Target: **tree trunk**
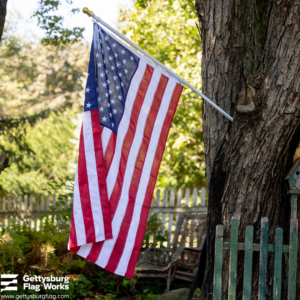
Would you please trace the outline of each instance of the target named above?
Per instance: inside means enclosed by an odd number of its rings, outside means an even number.
[[[0,42],[2,37],[4,27],[6,14],[6,10],[7,0],[0,0]]]
[[[290,208],[283,179],[292,165],[294,155],[300,140],[300,0],[195,0],[200,23],[202,43],[202,72],[203,92],[235,119],[232,123],[203,101],[203,125],[206,162],[206,172],[209,194],[207,260],[205,281],[202,290],[202,300],[206,299],[207,295],[213,292],[215,226],[219,224],[224,224],[224,241],[229,241],[230,231],[230,223],[232,216],[239,216],[240,222],[239,241],[243,242],[245,235],[245,226],[254,225],[254,242],[259,244],[260,230],[260,218],[269,217],[269,243],[274,243],[274,232],[277,227],[285,228],[287,238],[283,243],[288,244]],[[258,256],[254,255],[253,266],[252,299],[257,299],[258,281]],[[239,255],[237,283],[237,299],[242,299],[243,269],[243,256]],[[228,255],[224,256],[222,291],[222,298],[227,299],[228,285]],[[272,259],[268,260],[268,280],[267,299],[272,299]],[[282,299],[287,299],[286,280],[283,285]],[[247,97],[245,93],[245,84],[247,84]]]

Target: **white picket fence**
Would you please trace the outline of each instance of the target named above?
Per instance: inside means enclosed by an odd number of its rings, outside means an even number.
[[[57,216],[62,213],[63,209],[71,206],[71,198],[64,206],[60,203],[55,195],[48,195],[47,197],[35,195],[26,196],[6,196],[0,197],[0,220],[2,228],[10,226],[13,222],[18,224],[21,226],[25,226],[34,230],[41,230],[45,222],[48,221],[53,224],[57,221]],[[161,190],[157,190],[156,197],[153,197],[149,213],[149,219],[154,213],[160,222],[162,231],[161,235],[164,235],[167,231],[167,242],[159,244],[161,246],[170,246],[172,238],[172,234],[174,234],[176,223],[178,213],[190,212],[193,213],[202,212],[207,212],[207,208],[205,204],[205,200],[206,192],[204,187],[199,191],[197,187],[193,189],[192,196],[189,188],[186,189],[184,194],[181,188],[176,192],[174,188],[170,190],[166,189],[161,194]],[[155,234],[147,239],[147,247],[155,238]],[[39,218],[43,215],[47,215],[42,219]]]
[[[170,194],[168,189],[164,190],[161,198],[161,191],[157,190],[155,199],[153,198],[150,209],[148,219],[154,214],[158,215],[158,220],[161,222],[162,230],[161,236],[167,232],[167,241],[159,244],[162,246],[169,247],[172,241],[172,238],[175,231],[176,224],[178,213],[190,212],[195,214],[197,213],[203,213],[207,212],[206,199],[206,190],[203,186],[200,191],[196,186],[192,192],[192,196],[189,188],[188,187],[183,194],[183,189],[179,188],[177,192],[174,188],[170,189]],[[150,236],[146,243],[146,247],[155,240],[155,235]],[[155,200],[159,198],[159,201]]]

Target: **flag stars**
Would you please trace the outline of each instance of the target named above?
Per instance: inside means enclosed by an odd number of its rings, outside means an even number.
[[[124,59],[123,62],[125,64],[128,62]]]
[[[122,77],[122,73],[117,74],[121,77]]]
[[[109,56],[109,57],[110,62],[113,58],[112,56]]]
[[[110,103],[107,103],[107,106],[110,107]]]
[[[108,78],[107,83],[108,84],[111,82]]]
[[[101,106],[99,110],[102,112],[103,110],[104,112],[104,108]]]
[[[118,66],[116,67],[120,67],[120,63],[118,61],[116,65]]]
[[[105,38],[106,42],[108,39],[108,37],[106,35]]]
[[[124,71],[126,75],[128,72],[128,70],[126,69]]]
[[[122,98],[121,94],[120,96],[119,94],[118,99],[121,100]]]
[[[91,106],[91,103],[87,103],[86,106],[88,108],[92,107]]]
[[[102,64],[100,62],[97,64],[100,69],[102,66]]]
[[[113,66],[111,66],[111,70],[114,70],[116,68]]]
[[[115,52],[114,55],[117,59],[118,55],[117,52],[116,54]]]
[[[106,75],[108,72],[108,70],[105,70]]]
[[[90,89],[88,86],[86,89],[86,93],[89,93]]]
[[[115,102],[115,100],[112,99],[111,102],[113,105]]]
[[[97,59],[98,58],[100,54],[97,52],[96,55]]]
[[[111,123],[112,127],[114,127],[114,123]]]
[[[111,47],[107,46],[107,50],[110,50],[110,48]]]
[[[116,108],[115,110],[114,108],[113,113],[116,114],[117,112]]]
[[[115,82],[117,80],[117,76],[114,75],[113,78]]]
[[[132,56],[129,57],[131,58],[129,59],[134,60],[134,57]]]
[[[124,83],[122,81],[121,84],[122,88],[124,85]]]
[[[105,95],[107,97],[110,95],[106,92]]]
[[[118,86],[116,86],[116,89],[119,90],[121,88]]]
[[[104,116],[103,118],[102,116],[102,121],[105,122],[106,122],[107,118]]]
[[[109,113],[110,117],[112,117],[112,115],[113,114]]]
[[[105,87],[108,85],[104,82],[103,84],[102,82],[102,86]]]
[[[104,73],[102,72],[103,73],[99,74],[101,78],[104,77]]]
[[[115,49],[116,45],[114,42],[112,45]]]
[[[125,52],[123,48],[121,51],[122,54],[125,54]]]
[[[112,94],[112,90],[109,89],[108,93],[109,91],[109,94]]]
[[[98,97],[98,102],[101,102],[102,98],[100,97]]]

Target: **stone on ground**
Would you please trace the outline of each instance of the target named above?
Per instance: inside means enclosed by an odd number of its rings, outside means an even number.
[[[154,299],[157,300],[186,300],[187,297],[189,293],[189,289],[187,288],[182,288],[163,294]]]

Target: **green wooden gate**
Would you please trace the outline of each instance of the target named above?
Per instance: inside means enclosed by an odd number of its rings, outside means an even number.
[[[243,300],[251,300],[252,272],[252,261],[253,251],[260,251],[259,280],[258,300],[266,300],[267,257],[268,252],[275,252],[274,264],[273,287],[273,299],[277,300],[281,299],[281,286],[282,264],[282,253],[289,253],[289,267],[288,290],[288,300],[296,300],[296,278],[297,256],[298,223],[298,219],[291,219],[290,224],[290,245],[286,246],[282,244],[283,238],[283,230],[279,227],[275,232],[275,245],[268,243],[268,218],[261,218],[261,235],[260,244],[253,244],[253,226],[247,226],[246,229],[245,243],[238,243],[238,231],[239,221],[237,217],[233,217],[231,223],[231,242],[223,242],[223,226],[219,224],[216,228],[215,255],[214,286],[214,299],[221,300],[222,264],[223,250],[230,249],[229,281],[228,300],[236,300],[236,294],[237,258],[238,250],[245,250],[244,271],[243,294]]]

